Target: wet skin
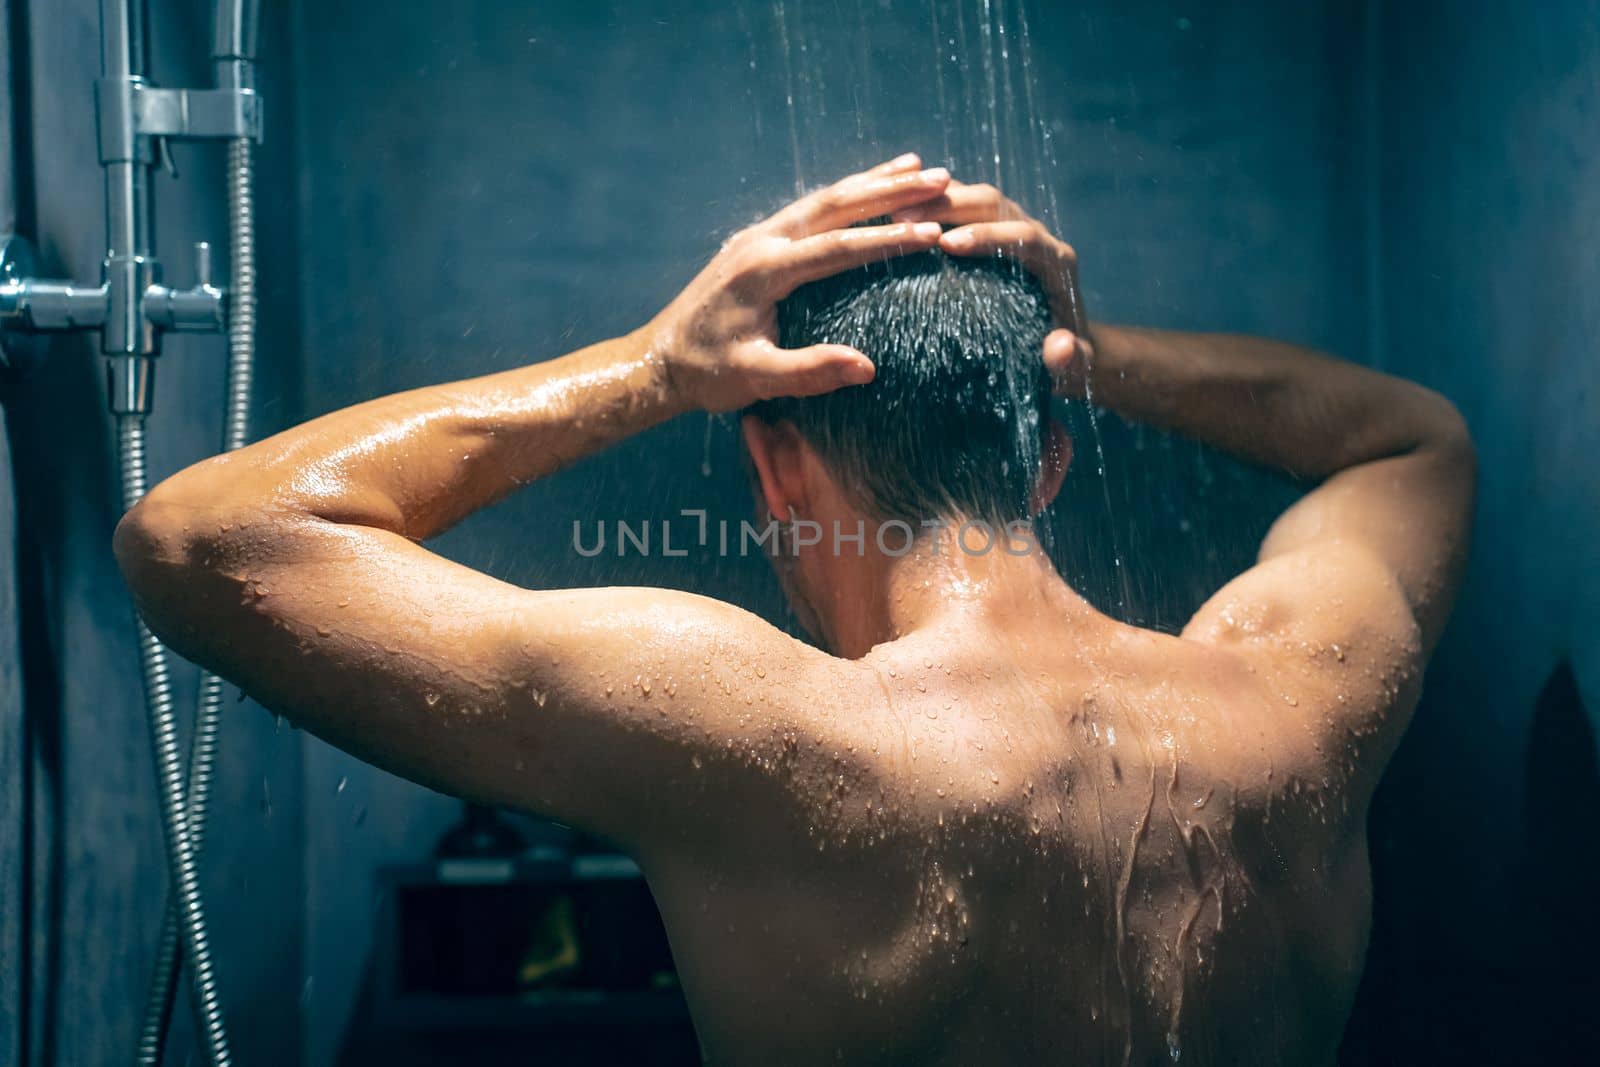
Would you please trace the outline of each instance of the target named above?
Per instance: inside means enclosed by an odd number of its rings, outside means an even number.
[[[1332,1060],[1359,974],[1368,926],[1365,807],[1414,705],[1422,667],[1444,621],[1465,546],[1473,483],[1471,444],[1453,407],[1413,384],[1268,341],[1087,326],[1069,249],[990,187],[962,185],[905,157],[812,195],[735,237],[673,304],[636,333],[523,369],[374,400],[191,468],[160,485],[118,527],[117,558],[153,628],[179,652],[220,671],[269,707],[362,758],[440,790],[552,817],[609,837],[639,860],[658,899],[708,1060],[715,1063],[1312,1062]],[[1177,637],[1141,631],[1098,614],[1038,554],[969,556],[935,533],[904,558],[803,548],[780,569],[795,606],[828,652],[800,642],[730,604],[661,589],[525,590],[432,555],[419,543],[528,482],[686,410],[733,411],[760,397],[823,392],[870,378],[867,358],[839,345],[786,353],[772,343],[773,303],[800,283],[876,258],[938,244],[951,254],[1014,253],[1046,283],[1060,327],[1042,353],[1067,393],[1093,388],[1095,401],[1321,483],[1274,524],[1255,567],[1220,590]],[[798,434],[746,420],[763,510],[823,523],[872,523]],[[1039,502],[1053,494],[1071,444],[1054,431]],[[894,226],[843,229],[887,213]]]

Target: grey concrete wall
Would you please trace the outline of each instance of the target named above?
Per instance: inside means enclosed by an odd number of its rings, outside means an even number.
[[[295,30],[302,155],[305,416],[389,391],[543,359],[640,324],[685,284],[725,235],[810,185],[913,147],[967,175],[990,175],[989,95],[976,4],[894,5],[794,2],[733,4],[663,0],[510,5],[478,0],[449,3],[299,3]],[[1359,8],[1356,4],[1029,4],[1035,116],[1050,130],[1060,168],[1045,174],[1021,76],[1019,26],[990,44],[1005,181],[1037,211],[1056,201],[1065,230],[1081,250],[1092,311],[1111,319],[1267,332],[1360,355],[1365,341]],[[576,560],[569,547],[574,517],[639,519],[699,506],[735,521],[749,514],[730,422],[687,417],[530,489],[441,539],[443,552],[530,585],[664,583],[728,598],[783,620],[776,592],[760,561]],[[1170,622],[1249,555],[1280,491],[1196,450],[1106,425],[1107,481],[1086,446],[1063,507],[1063,555],[1085,589],[1114,608],[1125,598],[1111,545],[1125,556],[1127,613]],[[338,1046],[368,959],[374,864],[426,855],[455,806],[308,740],[306,749],[307,1063],[327,1063]]]
[[[32,837],[27,968],[6,950],[6,978],[27,974],[28,1063],[99,1064],[130,1058],[154,953],[166,883],[130,608],[109,549],[119,498],[100,356],[90,337],[52,339],[39,365],[3,392],[15,492],[18,539],[14,555],[2,534],[7,573],[20,576]],[[211,907],[226,1009],[249,1062],[294,1062],[298,1049],[300,851],[298,743],[257,710],[233,704],[230,693],[212,830],[201,873]],[[30,66],[15,101],[24,138],[7,157],[29,189],[30,206],[16,224],[36,240],[43,272],[84,281],[97,280],[104,251],[103,197],[97,157],[92,86],[99,73],[98,6],[93,0],[50,0],[8,20],[8,55],[24,54]],[[218,338],[172,338],[160,363],[149,445],[155,479],[214,450],[220,441],[223,344]],[[178,148],[181,181],[157,181],[158,250],[179,280],[193,268],[189,242],[208,237],[226,254],[220,149]],[[153,74],[165,84],[209,85],[209,4],[186,0],[152,4]],[[15,660],[0,643],[0,703],[5,741],[0,753],[11,760]],[[9,859],[19,853],[21,826],[8,813],[0,832],[6,861],[5,922],[18,915]],[[283,416],[284,376],[268,366],[258,409],[265,424]],[[181,663],[176,672],[181,706],[193,707],[195,672]],[[286,322],[281,280],[268,296],[269,322]],[[268,251],[282,257],[275,235],[293,227],[263,219]],[[13,640],[10,610],[0,594],[0,642]],[[268,329],[281,358],[293,359],[280,330]],[[9,764],[0,775],[8,792],[20,781]],[[276,148],[287,154],[292,143],[280,123]],[[271,788],[274,812],[263,814],[263,793]],[[182,1063],[188,1042],[181,1034],[174,1053]],[[293,202],[280,194],[263,197],[269,205]],[[19,1014],[6,1004],[7,1028]]]
[[[1382,28],[1381,231],[1383,363],[1440,389],[1461,405],[1478,443],[1481,475],[1475,546],[1460,603],[1430,672],[1423,704],[1379,796],[1372,823],[1378,918],[1365,993],[1351,1031],[1351,1062],[1578,1062],[1591,1057],[1600,1029],[1593,1006],[1600,989],[1587,961],[1600,944],[1596,750],[1600,689],[1600,256],[1600,5],[1591,0],[1522,4],[1498,0],[1387,4]]]
[[[15,507],[11,489],[11,456],[4,432],[4,413],[0,410],[0,562],[5,566],[0,572],[0,841],[5,846],[0,849],[0,1062],[18,1063],[22,1046],[21,1013],[24,991],[22,958],[27,868],[22,832],[25,818],[25,737],[21,683],[20,612],[15,583],[16,534]]]
[[[1374,361],[1443,389],[1468,413],[1484,456],[1478,542],[1460,609],[1431,672],[1427,698],[1373,815],[1378,908],[1370,971],[1346,1051],[1347,1062],[1428,1062],[1441,1047],[1478,1062],[1579,1035],[1585,982],[1568,947],[1592,943],[1596,674],[1595,326],[1597,15],[1594,0],[1519,8],[1504,1],[1184,4],[1031,4],[1032,115],[1014,30],[994,83],[1006,183],[1079,245],[1092,312],[1105,319],[1270,333]],[[269,292],[261,425],[266,430],[386,391],[540,360],[640,323],[688,280],[724,235],[806,185],[912,147],[965,173],[989,174],[988,89],[975,6],[821,3],[620,2],[527,4],[348,1],[269,11],[264,276]],[[20,930],[16,883],[0,858],[0,953],[28,934],[32,1063],[100,1063],[127,1055],[147,974],[164,878],[127,606],[106,547],[117,499],[98,360],[85,340],[61,339],[38,374],[1,392],[14,469],[17,591],[29,748],[13,716],[0,719],[0,857],[17,855],[17,760],[30,761],[32,929]],[[363,766],[245,706],[229,718],[207,872],[228,1011],[248,1062],[332,1062],[369,963],[374,866],[424,856],[455,811],[450,802]],[[1170,624],[1249,549],[1285,489],[1190,447],[1103,422],[1107,475],[1101,477],[1079,412],[1080,459],[1059,512],[1062,563],[1092,597],[1132,618]],[[568,546],[574,517],[642,518],[698,505],[736,520],[746,509],[731,423],[685,418],[509,500],[440,541],[449,555],[526,584],[666,583],[732,599],[783,621],[777,592],[758,561],[575,560]],[[89,87],[98,59],[93,2],[56,0],[29,6],[27,115],[31,227],[51,272],[93,278],[103,246]],[[220,344],[189,338],[163,356],[152,442],[157,475],[207,452],[219,434]],[[181,184],[161,182],[161,251],[181,275],[189,240],[223,234],[216,160],[189,149]],[[157,72],[169,83],[204,79],[205,4],[156,4]],[[0,1061],[17,1032],[16,975],[0,972]],[[6,467],[0,459],[0,559],[9,559]],[[19,686],[0,644],[0,713]],[[1059,167],[1046,169],[1035,118],[1050,132]],[[7,571],[0,573],[0,642],[7,628]]]
[[[26,816],[25,727],[21,681],[20,608],[17,594],[16,513],[11,459],[5,412],[0,406],[0,1062],[18,1063],[22,1052],[23,961],[27,864],[23,830]],[[0,161],[14,161],[16,141],[12,87],[14,72],[9,31],[15,14],[9,2],[0,2]],[[19,187],[14,165],[0,162],[0,233],[15,232],[19,209]]]
[[[16,538],[15,508],[11,490],[11,455],[4,433],[4,413],[0,410],[0,1062],[17,1063],[21,1053],[22,962],[26,865],[21,832],[25,815],[24,734],[21,680],[20,620],[15,578]]]

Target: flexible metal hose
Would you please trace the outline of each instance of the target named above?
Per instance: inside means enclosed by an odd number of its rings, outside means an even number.
[[[255,351],[256,307],[257,303],[253,190],[253,144],[248,138],[237,138],[230,143],[227,174],[231,255],[229,322],[229,362],[224,450],[241,448],[248,440]]]
[[[247,138],[230,141],[227,174],[231,267],[228,330],[229,351],[223,449],[231,452],[248,442],[255,350],[256,280],[253,193],[253,145]],[[223,679],[207,670],[202,675],[188,767],[186,796],[190,841],[196,858],[202,850],[222,706]],[[150,987],[138,1048],[138,1067],[158,1067],[162,1058],[183,959],[183,940],[179,935],[178,901],[169,897],[160,934],[157,963]]]
[[[156,765],[162,826],[167,848],[169,874],[182,920],[180,925],[195,979],[196,1006],[210,1061],[220,1067],[231,1064],[224,1028],[199,885],[194,843],[190,829],[167,652],[141,618],[137,622],[141,669],[147,701],[152,748]],[[143,497],[147,486],[144,416],[128,413],[118,417],[119,455],[124,507],[129,509]]]
[[[158,1067],[162,1060],[183,961],[183,941],[180,936],[178,902],[169,890],[159,939],[156,965],[151,982],[138,1044],[137,1061],[139,1067]],[[190,748],[188,780],[186,792],[190,840],[197,862],[203,846],[210,776],[216,745],[223,680],[207,671],[202,676],[196,717]]]

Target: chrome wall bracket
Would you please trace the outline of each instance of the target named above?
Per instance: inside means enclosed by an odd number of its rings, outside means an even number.
[[[32,248],[24,237],[0,234],[0,367],[15,372],[36,360],[42,347],[37,335],[50,332],[104,330],[113,307],[112,275],[119,264],[107,261],[107,279],[96,286],[82,287],[70,282],[36,278]],[[185,289],[160,284],[160,265],[150,257],[130,257],[121,262],[128,267],[126,289],[139,297],[133,310],[139,332],[148,335],[148,349],[138,355],[153,355],[160,350],[155,340],[161,331],[220,332],[226,328],[226,293],[211,280],[211,248],[205,241],[195,244],[195,284]],[[129,384],[114,366],[110,375],[113,404],[147,404],[149,383]]]
[[[259,142],[263,133],[258,95],[251,89],[163,89],[136,84],[131,92],[136,132],[142,135],[192,139],[245,137]]]
[[[172,89],[153,87],[137,76],[116,78],[101,78],[95,85],[101,163],[151,159],[157,139],[220,139],[247,138],[259,142],[263,133],[259,95],[250,88]]]
[[[259,95],[250,84],[243,49],[252,42],[231,40],[242,32],[230,24],[218,26],[218,89],[169,89],[150,86],[131,63],[127,33],[114,34],[108,46],[105,74],[95,85],[100,162],[105,171],[108,248],[98,285],[36,278],[32,247],[21,237],[0,235],[0,367],[11,369],[35,359],[41,347],[24,340],[25,335],[61,331],[96,331],[108,363],[109,401],[115,414],[148,412],[161,336],[169,331],[223,332],[227,322],[227,294],[212,282],[210,246],[202,242],[196,246],[196,284],[182,289],[163,285],[161,264],[151,251],[151,213],[147,174],[157,159],[170,162],[166,142],[177,139],[261,140],[262,119]]]
[[[19,331],[14,324],[9,311],[17,302],[17,292],[34,274],[34,257],[31,245],[25,238],[13,235],[0,235],[0,371],[15,372],[25,369],[37,359],[41,347],[40,339]]]

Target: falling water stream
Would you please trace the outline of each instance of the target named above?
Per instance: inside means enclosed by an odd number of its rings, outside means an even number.
[[[522,110],[539,115],[514,142],[490,120],[423,125],[443,145],[460,138],[461,152],[421,150],[426,181],[406,181],[402,217],[470,233],[469,243],[494,244],[503,272],[523,277],[523,260],[556,251],[529,285],[558,294],[543,305],[463,296],[465,322],[448,306],[417,317],[436,328],[449,365],[362,358],[369,347],[332,329],[342,348],[310,371],[320,404],[362,399],[373,393],[572,348],[571,335],[629,328],[615,313],[617,288],[668,300],[725,235],[803,192],[909,150],[967,182],[992,182],[1081,253],[1088,319],[1110,321],[1160,305],[1181,313],[1185,294],[1162,291],[1163,266],[1118,232],[1138,229],[1106,214],[1134,210],[1131,138],[1121,132],[1138,93],[1076,69],[1095,49],[1095,17],[1033,0],[860,0],[736,0],[731,8],[659,9],[661,20],[618,18],[596,34],[599,18],[531,15],[490,44],[458,26],[460,52],[426,52],[412,80],[424,117],[483,108],[514,127]],[[1248,495],[1214,454],[1156,432],[1133,430],[1089,399],[1062,403],[1059,413],[1080,448],[1043,539],[1066,579],[1101,610],[1129,622],[1172,631],[1238,560],[1221,549],[1250,540],[1223,511]],[[625,447],[515,497],[441,541],[445,554],[527,586],[647,584],[692,588],[779,617],[781,604],[755,602],[753,572],[770,583],[765,560],[695,557],[685,564],[617,552],[582,560],[569,549],[572,518],[659,518],[681,506],[746,517],[749,499],[736,467],[738,418],[681,419],[635,451]],[[1051,815],[1087,824],[1078,842],[1043,844],[1068,872],[1041,894],[1042,911],[1107,911],[1105,938],[1082,948],[1101,955],[1101,981],[1079,1004],[1049,1005],[1112,1029],[1131,1012],[1125,972],[1140,966],[1111,948],[1128,898],[1137,898],[1153,825],[1179,828],[1186,849],[1211,847],[1188,813],[1205,803],[1172,773],[1165,806],[1157,791],[1168,779],[1164,763],[1156,784],[1142,765],[1126,786],[1144,819],[1132,818],[1087,786]],[[611,230],[551,222],[553,196],[605,189],[568,213],[588,220],[625,199],[649,200],[656,190],[588,174],[601,152],[550,163],[548,145],[614,113],[622,130],[644,117],[669,124],[644,159],[671,167],[676,156],[724,149],[736,165],[697,171],[695,188],[672,187],[664,238],[638,227],[609,244]],[[669,79],[667,62],[644,68],[645,89],[607,83],[634,51],[702,35],[726,54],[699,53],[711,73],[685,79],[702,98],[715,78],[728,106],[680,118],[681,96],[656,109],[632,102]],[[401,811],[377,802],[371,772],[343,761],[317,769],[329,801],[360,809],[340,823],[365,841],[405,841],[404,857],[420,844],[400,820],[428,809],[420,799]],[[918,892],[946,950],[973,913],[972,867],[942,860],[930,831],[927,880]],[[1144,742],[1094,709],[1077,723],[1085,765],[1108,779]],[[312,198],[316,220],[332,227],[367,190],[343,190],[340,167],[329,167],[309,184],[344,194]],[[325,947],[312,959],[319,1005],[354,984],[341,955]],[[950,803],[939,832],[978,820],[944,793],[957,768],[924,755],[925,786]],[[1198,938],[1219,893],[1187,900],[1180,939]],[[985,709],[946,705],[923,713],[941,730]],[[506,108],[506,68],[525,62],[530,89]],[[473,153],[504,153],[509,180],[497,188]],[[358,916],[367,900],[324,889],[335,915]],[[337,143],[345,128],[311,115],[315,144]],[[641,253],[670,242],[689,250],[665,267]],[[925,706],[923,680],[890,674],[890,681]],[[572,296],[580,287],[608,294],[597,312]],[[359,106],[392,108],[337,84]],[[411,132],[384,127],[389,138],[412,149]],[[633,177],[630,144],[613,169]],[[930,662],[918,672],[936,682],[949,672]],[[274,801],[263,778],[260,803],[268,818]],[[1165,1052],[1180,1056],[1175,1018]],[[347,334],[381,320],[353,316]],[[407,336],[393,346],[403,353],[419,347]]]
[[[796,194],[907,150],[919,151],[927,165],[947,165],[958,180],[993,183],[1062,239],[1078,246],[1077,228],[1088,220],[1101,235],[1115,228],[1084,217],[1072,190],[1087,171],[1115,170],[1117,159],[1096,142],[1116,115],[1086,121],[1045,78],[1063,79],[1075,56],[1061,54],[1063,14],[1019,0],[932,0],[921,15],[882,19],[878,0],[774,0],[769,7],[752,1],[739,5],[739,24],[749,43],[752,106],[759,140],[791,162]],[[1076,812],[1078,844],[1091,855],[1043,895],[1042,906],[1076,895],[1080,869],[1086,916],[1097,899],[1106,924],[1096,945],[1079,945],[1075,951],[1102,953],[1098,988],[1085,990],[1087,1003],[1048,1010],[1085,1011],[1119,1043],[1124,1061],[1135,1052],[1135,1018],[1160,1001],[1154,1047],[1172,1061],[1183,1059],[1189,954],[1202,959],[1198,928],[1232,899],[1243,879],[1216,844],[1228,831],[1221,800],[1200,816],[1211,794],[1187,796],[1180,806],[1179,760],[1130,720],[1119,750],[1116,725],[1098,723],[1089,704],[1077,759],[1091,769]],[[1190,590],[1174,590],[1146,559],[1161,554],[1147,531],[1152,524],[1170,523],[1180,540],[1194,543],[1211,524],[1209,493],[1227,463],[1159,432],[1135,429],[1097,408],[1093,393],[1061,405],[1060,416],[1083,447],[1063,499],[1041,523],[1041,537],[1070,583],[1104,611],[1127,622],[1171,629],[1199,604],[1195,591],[1216,584],[1215,548],[1196,549],[1213,567],[1191,566]],[[1149,869],[1175,853],[1212,872],[1179,892],[1178,914],[1154,914],[1176,932],[1176,953],[1151,956],[1129,924],[1129,909],[1152,906],[1133,900]],[[947,938],[956,914],[964,930],[970,881],[940,865],[937,840],[929,839],[924,885],[932,940]],[[1091,322],[1099,312],[1095,269],[1118,249],[1081,248]],[[1051,54],[1040,57],[1032,31],[1039,16],[1052,19]],[[1128,760],[1147,764],[1149,782],[1118,783]],[[761,128],[762,111],[782,114],[781,132]],[[1017,398],[1018,382],[990,383]],[[1094,26],[1084,22],[1077,40],[1092,40]],[[1149,285],[1159,285],[1159,266],[1151,264]],[[1137,579],[1129,546],[1140,559]],[[871,967],[864,949],[859,969]]]
[[[781,84],[786,143],[780,147],[791,158],[796,195],[903,150],[919,151],[928,165],[947,165],[958,180],[993,183],[1070,244],[1073,238],[1069,201],[1064,212],[1061,190],[1068,179],[1055,150],[1060,120],[1041,111],[1038,72],[1026,0],[933,0],[926,5],[927,43],[910,63],[887,74],[877,63],[873,35],[886,32],[877,0],[858,0],[854,7],[831,0],[775,0],[769,9],[740,0],[739,23],[748,40],[752,78],[758,86],[775,76]],[[1091,562],[1092,573],[1108,575],[1109,583],[1090,581],[1087,592],[1118,618],[1140,622],[1148,612],[1137,607],[1124,558],[1122,519],[1114,506],[1100,411],[1091,392],[1084,402],[1075,402],[1068,422],[1092,443],[1094,492],[1104,512],[1106,536],[1098,541],[1100,558]],[[754,119],[759,132],[764,102],[752,88]],[[778,66],[776,75],[762,70],[762,55]],[[1055,541],[1048,526],[1040,532],[1047,546]],[[907,63],[905,50],[896,49],[895,59]],[[893,77],[894,91],[877,86]],[[759,36],[770,30],[775,47]],[[853,140],[853,152],[840,151]]]

